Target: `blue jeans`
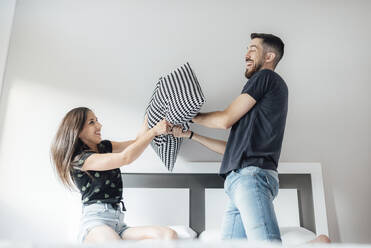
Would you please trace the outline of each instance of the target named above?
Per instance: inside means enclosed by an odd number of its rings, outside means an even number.
[[[229,199],[223,222],[222,231],[222,239],[247,239],[250,241],[268,241],[281,242],[280,233],[274,209],[273,202],[278,193],[279,184],[277,172],[270,170],[266,170],[253,166],[235,170],[228,174],[225,181],[224,186],[225,191]]]

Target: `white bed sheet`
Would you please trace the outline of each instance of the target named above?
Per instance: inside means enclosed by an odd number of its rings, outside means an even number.
[[[312,232],[302,227],[282,227],[280,228],[282,243],[284,245],[295,245],[302,244],[314,239],[317,236]],[[201,241],[208,242],[212,242],[217,240],[221,240],[221,230],[219,229],[208,229],[210,230],[206,230],[200,234],[199,238]]]
[[[77,244],[36,244],[21,242],[10,242],[0,241],[0,248],[70,248],[81,248],[85,247],[94,248],[161,248],[264,248],[268,247],[272,248],[279,247],[295,247],[297,246],[280,245],[268,243],[250,243],[244,240],[224,241],[203,242],[199,240],[191,240],[169,241],[161,241],[146,240],[142,241],[123,241],[113,242],[102,244],[89,245]],[[305,248],[321,247],[325,248],[371,248],[371,244],[315,244],[317,245],[310,244],[307,244],[298,246],[296,247]]]

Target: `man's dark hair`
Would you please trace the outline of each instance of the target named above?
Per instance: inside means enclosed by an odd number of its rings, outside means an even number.
[[[280,38],[276,36],[271,34],[257,33],[251,33],[251,39],[258,38],[262,39],[262,42],[264,50],[267,50],[267,48],[271,48],[276,55],[274,62],[274,66],[276,66],[283,56],[284,54],[284,44]]]

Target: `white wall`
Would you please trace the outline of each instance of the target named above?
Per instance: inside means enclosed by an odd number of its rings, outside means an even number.
[[[7,56],[10,36],[15,7],[15,0],[2,0],[0,3],[0,97],[1,95],[1,91],[3,83],[4,73]]]
[[[156,80],[163,73],[186,61],[190,62],[198,76],[207,99],[203,112],[224,108],[239,93],[244,84],[244,56],[251,32],[265,32],[280,35],[286,43],[286,53],[277,70],[287,82],[290,92],[288,120],[281,161],[321,162],[323,166],[330,235],[334,241],[370,243],[371,203],[368,191],[371,187],[370,174],[370,77],[371,9],[371,2],[359,0],[353,1],[245,1],[175,1],[159,0],[155,1],[41,0],[18,0],[16,9],[1,100],[0,135],[0,210],[0,239],[61,240],[66,228],[76,229],[79,206],[78,195],[69,193],[57,183],[49,159],[49,145],[63,115],[73,107],[84,105],[93,108],[103,124],[103,136],[109,139],[118,140],[134,137]],[[222,158],[191,142],[185,142],[179,159],[184,161],[218,161]],[[147,149],[142,157],[129,166],[164,170],[152,149]],[[196,131],[226,139],[228,132],[193,127]],[[9,16],[13,9],[9,8],[0,10]],[[1,29],[0,36],[7,37],[8,31]]]

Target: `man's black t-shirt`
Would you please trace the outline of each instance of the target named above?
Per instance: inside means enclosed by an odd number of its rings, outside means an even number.
[[[103,171],[95,171],[91,170],[87,171],[82,171],[81,169],[84,163],[89,156],[95,153],[94,151],[90,150],[88,146],[81,142],[75,152],[73,162],[72,161],[73,169],[71,175],[74,182],[82,196],[82,202],[86,205],[94,203],[119,203],[122,199],[122,191],[123,187],[120,169],[115,169]],[[102,140],[97,146],[99,153],[112,153],[112,143],[108,140]]]
[[[288,89],[284,80],[275,72],[271,70],[265,69],[255,73],[248,81],[240,94],[248,94],[257,101],[253,108],[237,121],[232,127],[227,144],[220,170],[220,175],[224,176],[233,170],[250,166],[256,166],[265,169],[277,170],[282,144],[284,134],[288,105]]]

